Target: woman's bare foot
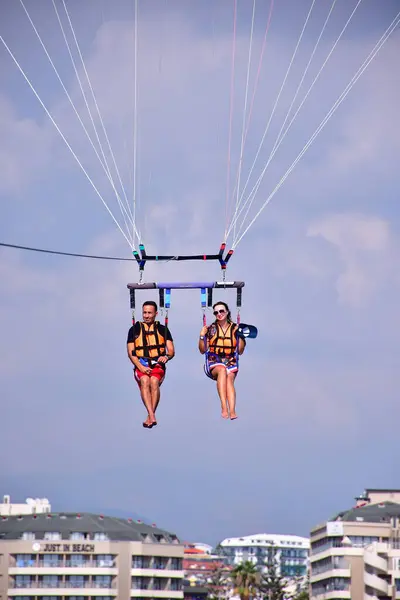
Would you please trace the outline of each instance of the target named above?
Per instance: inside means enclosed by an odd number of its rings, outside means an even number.
[[[221,418],[228,419],[228,413],[227,409],[222,409],[221,415],[223,417]]]
[[[230,419],[233,420],[238,418],[235,412],[231,413]]]

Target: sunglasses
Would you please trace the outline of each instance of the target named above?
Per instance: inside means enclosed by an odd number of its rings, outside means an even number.
[[[219,314],[225,314],[226,312],[226,310],[224,309],[219,309],[221,310],[216,310],[213,312],[214,316],[217,316]]]

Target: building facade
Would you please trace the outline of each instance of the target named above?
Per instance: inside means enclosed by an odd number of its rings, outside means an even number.
[[[129,519],[122,519],[92,514],[59,513],[55,514],[38,514],[0,517],[0,600],[123,600],[147,598],[173,600],[183,599],[183,561],[184,547],[175,534]]]
[[[2,504],[0,502],[0,516],[6,516],[30,514],[51,513],[51,506],[47,498],[27,498],[25,504],[19,504],[11,503],[11,497],[8,495],[4,495]]]
[[[331,519],[315,527],[311,532],[311,550],[310,565],[311,599],[316,600],[337,600],[341,599],[362,600],[379,600],[400,599],[400,490],[367,489],[362,495],[356,498],[356,503],[349,509],[341,512]]]
[[[234,565],[239,564],[245,561],[250,561],[259,567],[261,571],[265,571],[272,555],[275,559],[278,567],[277,572],[287,579],[306,577],[307,573],[309,558],[309,538],[290,535],[268,534],[255,534],[249,536],[237,538],[228,538],[222,541],[219,545],[219,552],[226,557],[228,564]]]

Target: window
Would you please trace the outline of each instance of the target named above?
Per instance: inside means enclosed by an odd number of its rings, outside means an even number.
[[[174,557],[171,560],[171,569],[174,570],[181,570],[182,568],[182,559]]]
[[[21,538],[23,540],[34,540],[35,538],[35,534],[31,532],[23,532]]]
[[[35,557],[29,554],[18,554],[16,557],[16,566],[19,567],[25,567],[34,566],[35,564]]]
[[[67,578],[66,583],[67,587],[74,588],[83,588],[85,584],[85,580],[84,576],[80,575],[72,575],[68,577]]]
[[[106,533],[102,532],[98,532],[94,534],[94,540],[97,541],[108,541],[109,539],[108,535]]]
[[[148,577],[133,577],[132,580],[132,589],[147,589],[149,588],[150,578]]]
[[[15,587],[18,588],[27,588],[31,587],[31,576],[29,575],[17,575],[15,579]]]
[[[94,587],[101,588],[111,588],[111,576],[107,575],[96,575],[94,578]]]
[[[156,569],[165,569],[167,565],[168,559],[169,558],[163,557],[159,557],[155,556],[153,559],[153,568]]]
[[[52,588],[56,588],[59,587],[59,577],[56,575],[45,575],[41,578],[40,582],[42,587]]]
[[[175,578],[171,579],[171,588],[169,588],[173,591],[178,591],[182,589],[182,580],[180,579],[173,579]]]
[[[142,568],[147,569],[145,568],[150,568],[150,565],[151,557],[147,556],[133,556],[132,559],[132,568]]]
[[[61,534],[58,532],[45,532],[44,535],[44,539],[47,540],[61,540]]]
[[[96,566],[99,567],[113,567],[114,563],[113,556],[104,554],[105,555],[97,555],[96,558]]]
[[[49,567],[54,567],[61,566],[62,564],[62,555],[45,554],[41,557],[40,562],[40,566]]]
[[[70,536],[70,539],[73,540],[85,540],[85,534],[81,532],[72,532]]]

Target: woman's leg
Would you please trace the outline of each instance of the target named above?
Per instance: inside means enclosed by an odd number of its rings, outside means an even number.
[[[227,374],[227,399],[231,421],[232,420],[237,418],[236,411],[236,391],[234,385],[235,379],[238,372],[232,372]]]
[[[221,413],[223,418],[228,418],[227,401],[227,374],[225,366],[217,366],[212,369],[211,373],[213,377],[217,383],[217,389],[218,393],[221,403]]]

